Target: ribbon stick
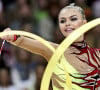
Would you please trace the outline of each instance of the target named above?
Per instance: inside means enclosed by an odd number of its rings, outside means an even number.
[[[0,56],[5,42],[5,40],[3,40],[0,51]]]
[[[61,54],[62,56],[64,52],[78,37],[79,39],[79,35],[80,36],[91,29],[92,28],[99,24],[100,24],[100,18],[96,19],[82,26],[76,30],[71,33],[59,46],[55,51],[54,47],[51,46],[48,41],[47,41],[43,39],[38,36],[28,32],[22,31],[12,31],[2,32],[0,33],[0,37],[7,35],[14,35],[14,34],[18,35],[22,35],[35,39],[39,41],[47,47],[54,53],[49,62],[47,66],[44,74],[43,77],[41,85],[41,90],[48,90],[50,82],[51,76],[55,67],[56,63],[57,63],[61,56]],[[70,87],[67,88],[71,88],[71,84],[71,82],[72,84],[71,79],[67,79],[71,81],[68,82],[70,82],[68,86],[70,86]],[[68,73],[67,75],[70,77]]]

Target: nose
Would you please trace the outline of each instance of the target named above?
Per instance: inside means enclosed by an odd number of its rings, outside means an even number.
[[[66,26],[70,26],[70,21],[67,20],[66,22]]]

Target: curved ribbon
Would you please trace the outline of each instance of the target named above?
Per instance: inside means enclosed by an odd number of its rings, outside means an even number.
[[[24,31],[20,31],[18,30],[16,31],[15,29],[14,31],[10,31],[2,32],[0,33],[0,37],[7,35],[12,35],[16,34],[17,35],[21,35],[29,37],[33,39],[35,39],[39,41],[47,47],[53,52],[55,52],[55,50],[53,46],[51,45],[50,44],[50,43],[37,35]]]
[[[51,58],[49,63],[48,64],[43,77],[41,85],[41,90],[48,90],[50,82],[50,80],[53,70],[54,69],[57,62],[60,58],[61,56],[68,47],[80,36],[87,31],[99,24],[100,24],[100,18],[96,19],[82,26],[70,34],[59,46],[56,50],[48,43],[49,42],[43,39],[38,36],[28,32],[22,31],[12,31],[2,32],[0,33],[0,37],[7,35],[14,35],[14,34],[27,36],[37,40],[44,44],[46,46],[53,52],[54,52],[53,56]],[[68,88],[71,88],[71,82],[70,80],[68,84]],[[68,72],[66,71],[68,75],[69,76]]]

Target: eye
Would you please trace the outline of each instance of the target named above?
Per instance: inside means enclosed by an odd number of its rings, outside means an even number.
[[[73,17],[72,16],[71,21],[76,21],[77,19],[77,17]]]
[[[61,20],[58,22],[63,23],[67,22],[65,21],[67,20]]]

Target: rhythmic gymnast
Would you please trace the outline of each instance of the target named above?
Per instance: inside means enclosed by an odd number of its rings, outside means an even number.
[[[52,76],[53,90],[65,90],[66,80],[67,79],[66,76],[65,67],[66,67],[69,72],[70,78],[71,76],[72,84],[72,90],[99,90],[100,88],[100,68],[99,70],[100,64],[100,49],[91,48],[89,45],[88,46],[84,39],[84,35],[82,35],[64,52],[64,56],[62,60],[58,60],[60,61],[57,63]],[[67,6],[62,9],[61,10],[58,16],[59,21],[59,25],[61,33],[66,37],[75,30],[87,22],[83,9],[80,7],[72,4],[68,6]],[[21,35],[22,36],[12,35],[7,35],[0,38],[4,39],[14,45],[25,49],[33,53],[38,54],[42,56],[49,62],[50,59],[53,54],[53,53],[50,49],[46,47],[38,41],[34,39],[29,38]],[[56,49],[56,48],[60,45],[52,42],[48,42]],[[4,32],[9,31],[12,29],[8,28],[4,30]],[[67,67],[72,67],[73,71],[72,71]],[[63,66],[62,62],[64,62],[64,63],[66,66]],[[75,89],[78,88],[80,89]]]

